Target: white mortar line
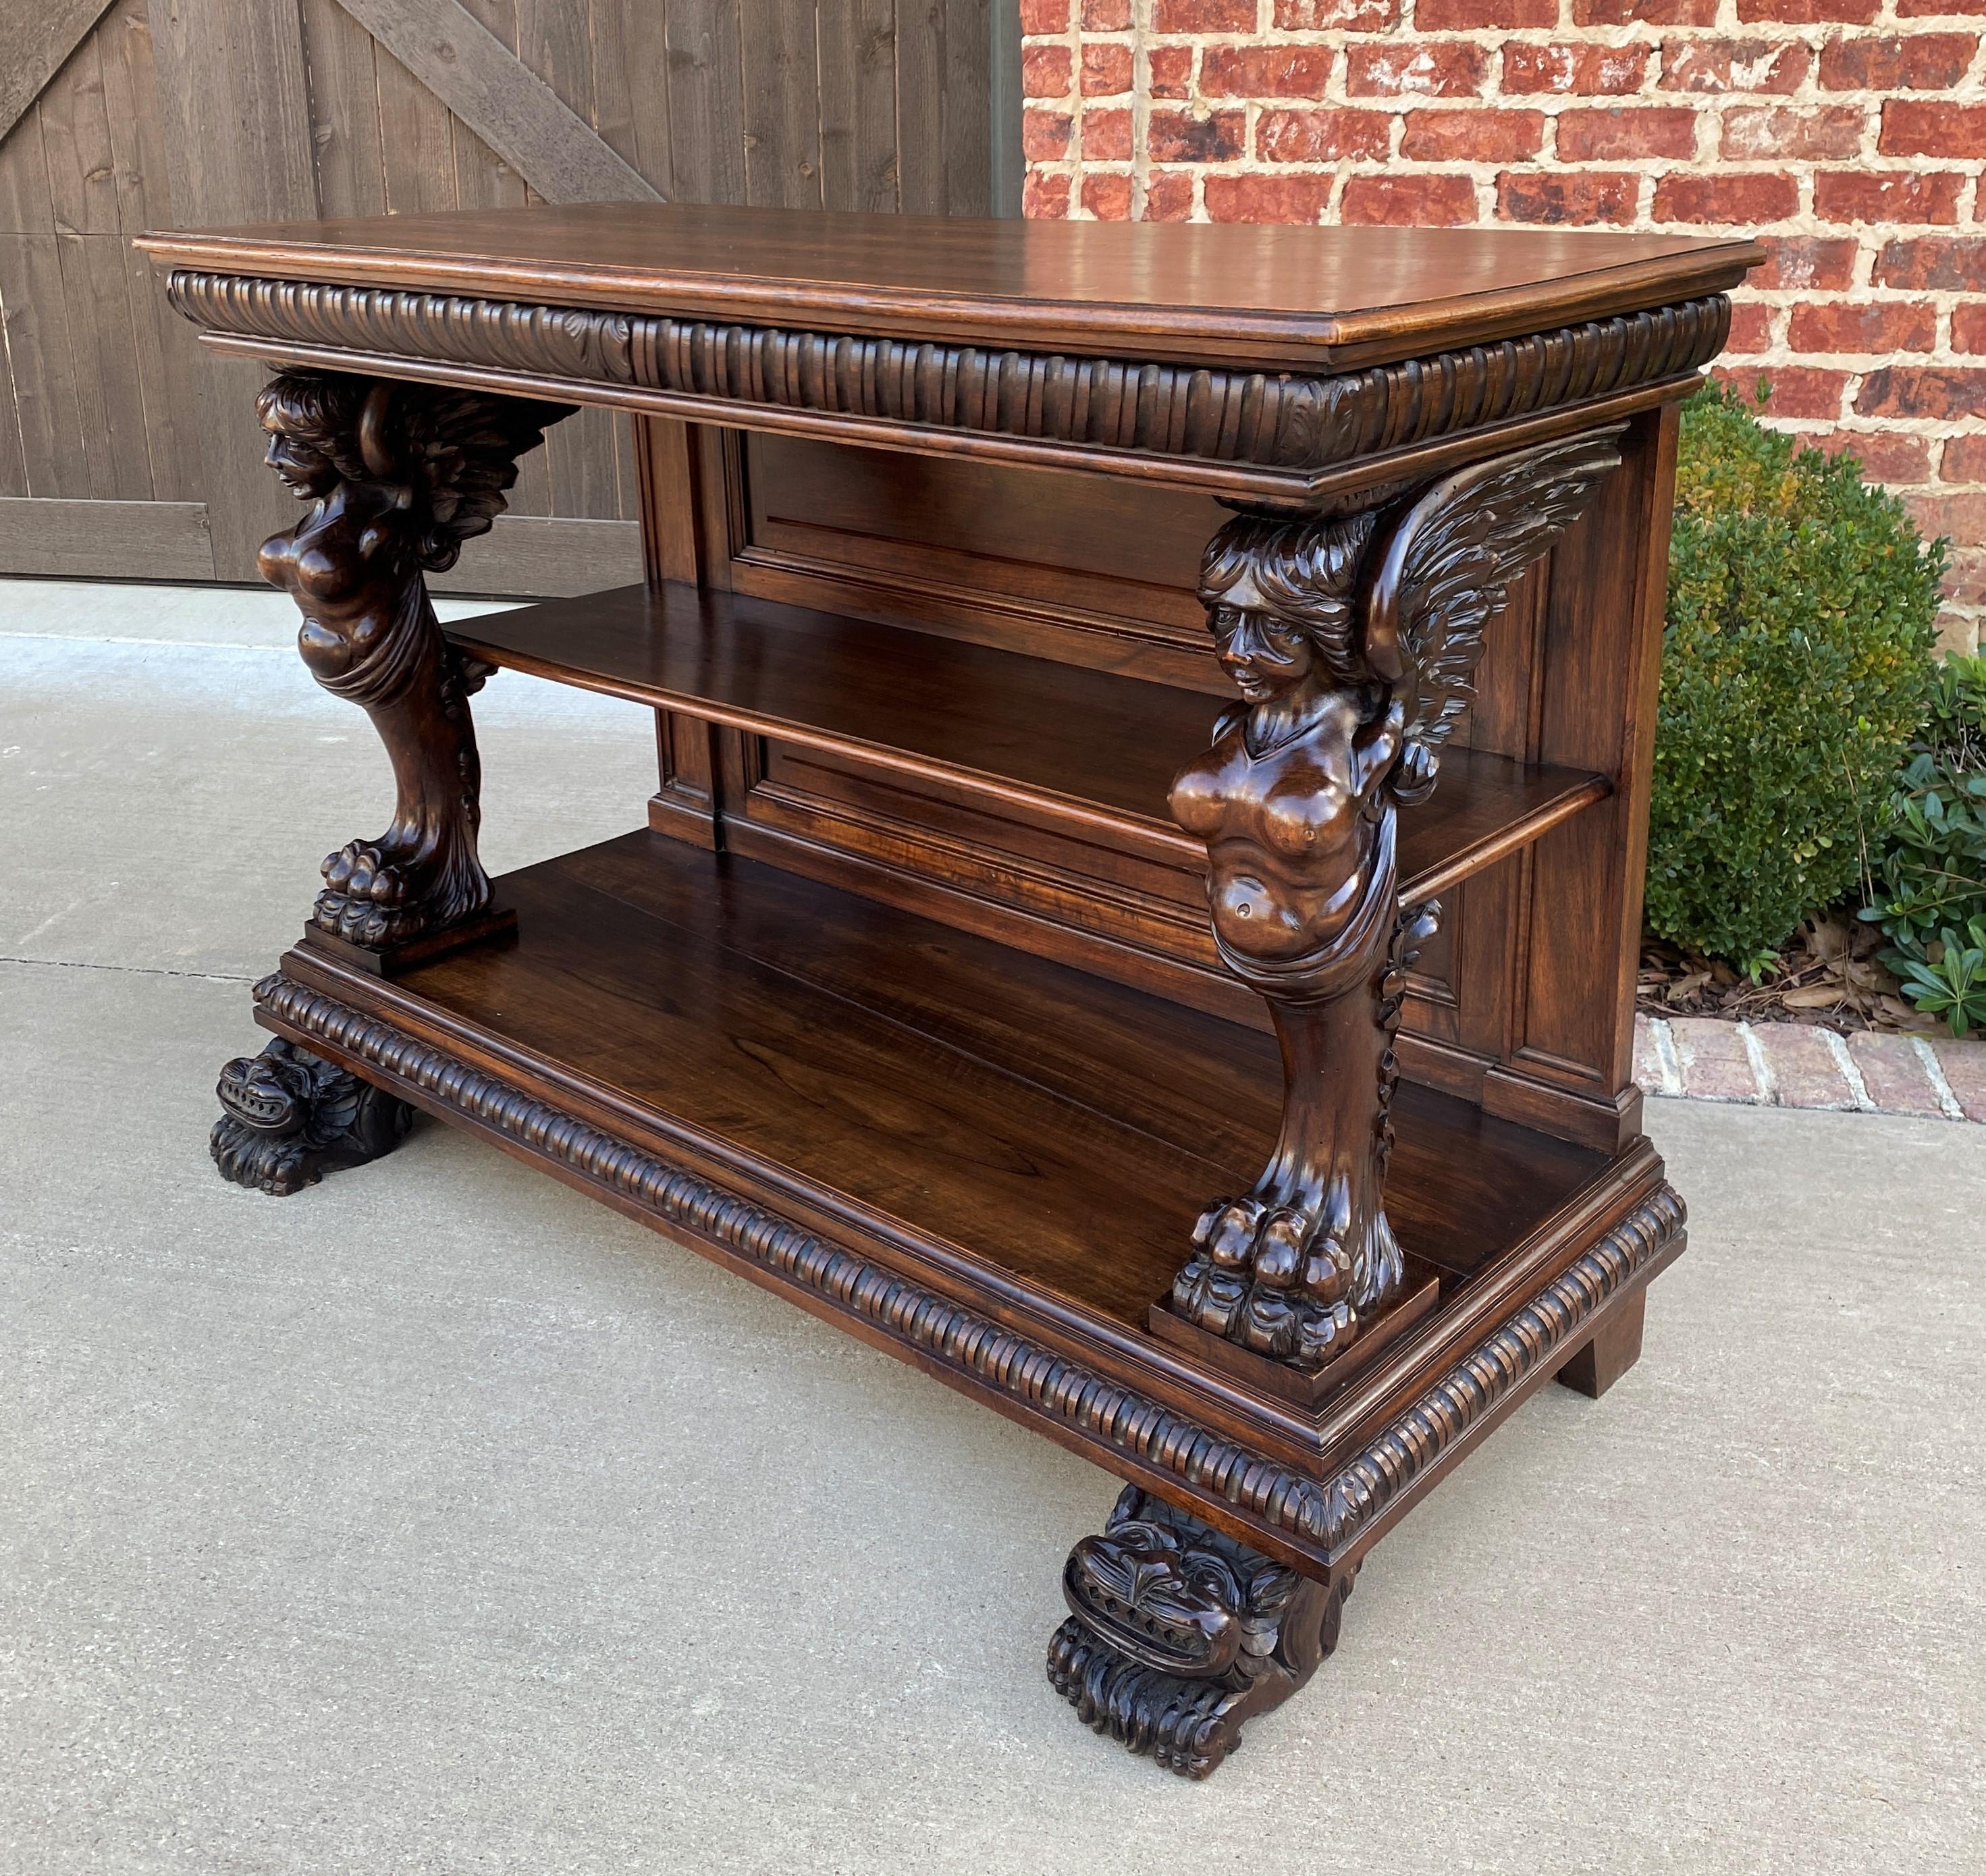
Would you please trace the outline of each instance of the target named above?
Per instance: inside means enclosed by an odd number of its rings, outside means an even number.
[[[1735,1026],[1757,1084],[1759,1105],[1779,1105],[1777,1085],[1760,1039],[1755,1034],[1749,1022],[1740,1019]]]
[[[1927,1039],[1914,1035],[1909,1039],[1924,1065],[1942,1111],[1949,1120],[1964,1120],[1964,1110],[1951,1087],[1935,1052]]]
[[[1845,1079],[1857,1111],[1879,1112],[1868,1093],[1865,1082],[1843,1036],[1833,1029],[1823,1027],[1819,1029]]]

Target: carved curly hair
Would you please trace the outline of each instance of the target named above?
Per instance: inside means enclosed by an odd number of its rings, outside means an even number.
[[[463,389],[390,384],[335,374],[296,372],[279,374],[258,395],[258,408],[264,426],[325,459],[345,481],[398,484],[406,488],[416,558],[430,572],[453,566],[465,539],[489,531],[517,477],[517,458],[538,444],[545,428],[571,413],[571,406],[489,396]]]
[[[1295,520],[1253,514],[1239,514],[1215,534],[1204,553],[1197,597],[1210,609],[1226,603],[1226,595],[1247,575],[1277,618],[1300,629],[1331,671],[1346,682],[1360,682],[1368,675],[1361,655],[1355,597],[1360,564],[1373,532],[1376,516],[1368,511],[1340,519]]]

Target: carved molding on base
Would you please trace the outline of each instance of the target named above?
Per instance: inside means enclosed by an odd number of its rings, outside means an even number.
[[[1064,1593],[1072,1612],[1052,1638],[1046,1660],[1049,1679],[1086,1725],[1184,1777],[1204,1778],[1239,1745],[1244,1723],[1294,1693],[1335,1649],[1356,1565],[1324,1583],[1300,1575],[1133,1486],[1117,1499],[1103,1535],[1081,1541],[1065,1568]]]
[[[318,1181],[325,1170],[363,1164],[393,1150],[410,1129],[413,1110],[405,1102],[284,1039],[271,1040],[260,1056],[232,1059],[222,1070],[217,1091],[225,1111],[210,1132],[210,1149],[222,1176],[231,1182],[276,1196],[289,1196]]]
[[[1681,1234],[1682,1202],[1666,1185],[1657,1187],[1428,1389],[1331,1480],[1309,1477],[1086,1366],[563,1110],[406,1031],[278,972],[256,985],[257,1005],[282,1024],[315,1038],[422,1094],[425,1100],[522,1143],[535,1158],[564,1167],[678,1230],[714,1243],[845,1313],[877,1325],[892,1341],[1018,1403],[1035,1417],[1059,1421],[1101,1450],[1173,1474],[1185,1488],[1217,1497],[1306,1549],[1337,1553],[1513,1390],[1574,1346],[1590,1319]]]

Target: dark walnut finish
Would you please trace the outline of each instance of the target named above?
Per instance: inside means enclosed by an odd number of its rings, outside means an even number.
[[[1185,1776],[1203,1777],[1335,1646],[1345,1597],[1372,1544],[1528,1393],[1553,1377],[1597,1396],[1636,1359],[1646,1285],[1683,1248],[1682,1210],[1639,1128],[1628,1062],[1675,404],[1718,347],[1753,247],[1637,236],[985,224],[601,205],[146,237],[207,342],[286,366],[262,398],[271,463],[311,508],[263,564],[298,600],[312,673],[372,716],[400,787],[392,828],[334,855],[302,940],[254,994],[270,1049],[227,1067],[213,1150],[227,1177],[279,1194],[391,1148],[417,1108],[465,1127],[1119,1473],[1129,1484],[1105,1530],[1070,1555],[1049,1676],[1088,1724]],[[504,666],[653,705],[660,770],[648,829],[490,883],[476,856],[479,775],[468,694]],[[423,583],[499,512],[520,456],[575,402],[635,411],[648,585],[438,627]],[[1203,608],[1217,658],[1193,652],[1190,617]]]
[[[393,822],[377,840],[352,842],[325,860],[313,926],[390,963],[443,936],[476,936],[490,927],[490,884],[476,854],[481,773],[468,700],[490,669],[465,657],[443,638],[422,576],[452,567],[464,540],[488,531],[517,476],[516,460],[571,409],[335,376],[288,372],[274,379],[258,399],[270,467],[309,508],[296,528],[265,541],[259,557],[264,577],[289,591],[303,614],[298,650],[320,685],[365,709],[389,755],[398,792]]]

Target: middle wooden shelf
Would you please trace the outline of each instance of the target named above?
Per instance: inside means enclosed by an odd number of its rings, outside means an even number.
[[[974,789],[992,802],[1030,809],[1173,864],[1203,865],[1203,848],[1167,818],[1165,802],[1174,775],[1207,746],[1221,700],[1209,693],[1005,651],[945,636],[746,596],[672,583],[612,589],[451,622],[445,630],[457,646],[490,664],[604,692],[824,752],[862,759],[887,771]],[[1447,755],[1433,799],[1401,818],[1402,896],[1410,904],[1433,896],[1569,819],[1610,792],[1604,777],[1457,747]]]

